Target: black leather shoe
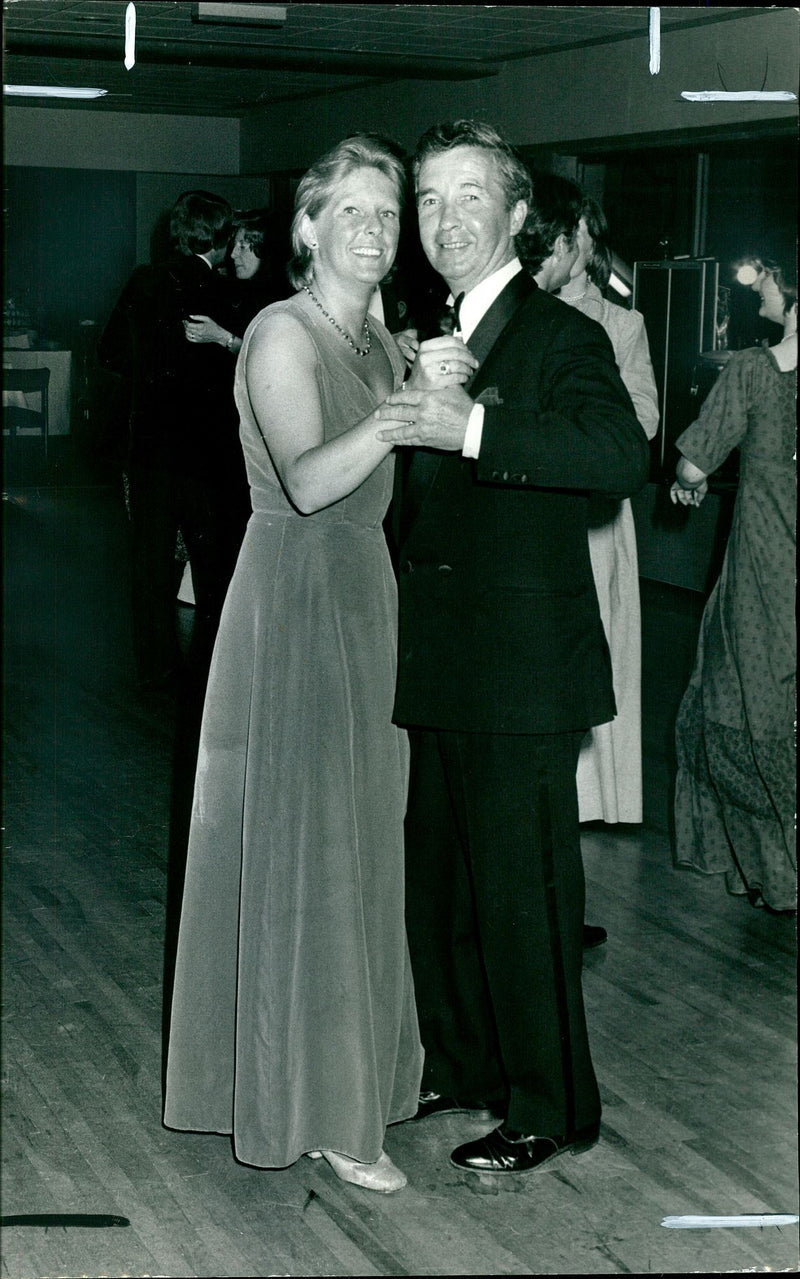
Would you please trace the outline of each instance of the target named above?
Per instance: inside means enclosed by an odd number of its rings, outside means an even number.
[[[595,948],[607,942],[608,938],[607,930],[601,926],[583,924],[583,950]]]
[[[452,1097],[446,1097],[432,1091],[420,1092],[418,1110],[413,1120],[420,1120],[434,1115],[461,1114],[477,1120],[488,1121],[499,1117],[497,1112],[481,1103],[462,1102]]]
[[[502,1125],[485,1136],[456,1148],[451,1155],[451,1164],[458,1168],[479,1173],[498,1174],[525,1173],[535,1170],[566,1151],[576,1154],[589,1148],[597,1142],[599,1134],[599,1122],[579,1130],[569,1136],[544,1137],[528,1136],[516,1132]]]

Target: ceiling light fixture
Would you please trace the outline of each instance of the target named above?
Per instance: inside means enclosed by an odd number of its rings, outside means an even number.
[[[222,24],[281,26],[286,22],[287,11],[286,7],[256,3],[233,3],[228,1],[215,3],[200,0],[192,9],[192,21]]]
[[[130,2],[127,6],[125,17],[124,37],[125,41],[124,52],[124,67],[128,72],[134,67],[136,59],[136,10],[134,2]]]
[[[104,89],[94,88],[67,87],[5,84],[3,88],[4,94],[8,95],[38,97],[49,97],[73,99],[95,99],[106,95],[108,91]]]
[[[744,286],[750,286],[754,284],[763,270],[761,263],[756,264],[754,261],[745,261],[738,269],[735,274],[735,278],[738,283]]]

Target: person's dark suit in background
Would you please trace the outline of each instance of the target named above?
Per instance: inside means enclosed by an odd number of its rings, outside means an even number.
[[[473,368],[452,353],[452,337],[421,344],[417,357],[430,372],[431,389],[398,391],[380,415],[395,419],[378,437],[415,448],[399,511],[400,643],[395,719],[412,730],[412,770],[407,822],[407,921],[426,1064],[419,1116],[454,1109],[490,1109],[504,1120],[493,1132],[452,1152],[456,1167],[493,1173],[530,1171],[563,1150],[584,1148],[598,1138],[600,1101],[588,1045],[581,985],[584,889],[575,777],[578,748],[587,728],[614,716],[610,663],[589,561],[586,513],[589,492],[632,494],[647,480],[648,448],[603,329],[543,291],[521,268],[513,244],[532,205],[530,177],[511,147],[488,125],[465,121],[428,130],[414,158],[421,240],[428,258],[461,302],[460,327],[480,365],[467,393],[460,384]]]
[[[185,324],[191,314],[215,315],[224,324],[230,309],[230,287],[217,271],[226,254],[232,231],[232,211],[227,201],[204,191],[185,192],[172,208],[170,228],[175,254],[164,262],[137,268],[124,288],[98,345],[100,363],[127,379],[130,396],[127,470],[133,546],[133,607],[134,639],[139,679],[147,687],[168,681],[178,667],[175,552],[177,528],[181,529],[191,561],[196,607],[192,654],[199,670],[206,664],[249,513],[248,494],[232,388],[235,357],[230,349],[188,340]]]

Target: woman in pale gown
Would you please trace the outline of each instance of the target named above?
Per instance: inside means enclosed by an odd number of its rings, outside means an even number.
[[[237,1159],[262,1168],[286,1167],[303,1155],[324,1156],[339,1178],[386,1193],[406,1183],[383,1149],[386,1125],[414,1116],[417,1110],[422,1059],[404,927],[403,830],[407,776],[407,738],[391,722],[395,680],[396,590],[382,525],[391,495],[394,463],[390,446],[378,441],[375,411],[403,379],[404,363],[384,326],[366,313],[372,292],[391,267],[397,248],[403,173],[395,148],[368,134],[342,142],[310,169],[298,188],[292,232],[294,296],[261,310],[247,329],[237,366],[235,392],[254,508],[223,614],[208,686],[201,737],[171,1017],[165,1115],[169,1127],[231,1134]]]
[[[642,819],[641,675],[641,622],[637,547],[633,511],[629,498],[618,502],[594,497],[590,504],[589,549],[602,620],[610,649],[617,714],[613,721],[590,729],[580,751],[577,774],[580,821],[641,823]],[[610,277],[610,253],[607,243],[607,222],[598,204],[590,197],[584,197],[577,235],[579,251],[568,282],[556,296],[601,324],[609,335],[622,378],[648,440],[655,436],[659,421],[658,396],[642,314],[607,301],[602,292]]]

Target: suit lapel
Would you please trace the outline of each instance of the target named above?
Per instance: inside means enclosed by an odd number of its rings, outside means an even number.
[[[465,388],[468,392],[480,381],[482,368],[497,340],[521,304],[538,287],[524,269],[512,278],[483,317],[470,337],[468,344],[470,351],[481,361],[481,366]]]
[[[538,287],[524,269],[512,278],[485,314],[472,334],[468,344],[470,350],[481,362],[481,367],[463,388],[470,393],[480,385],[483,365],[492,348],[520,305]],[[404,538],[414,521],[435,479],[444,458],[449,455],[437,450],[417,449],[403,454],[403,496],[400,521],[400,538]]]

